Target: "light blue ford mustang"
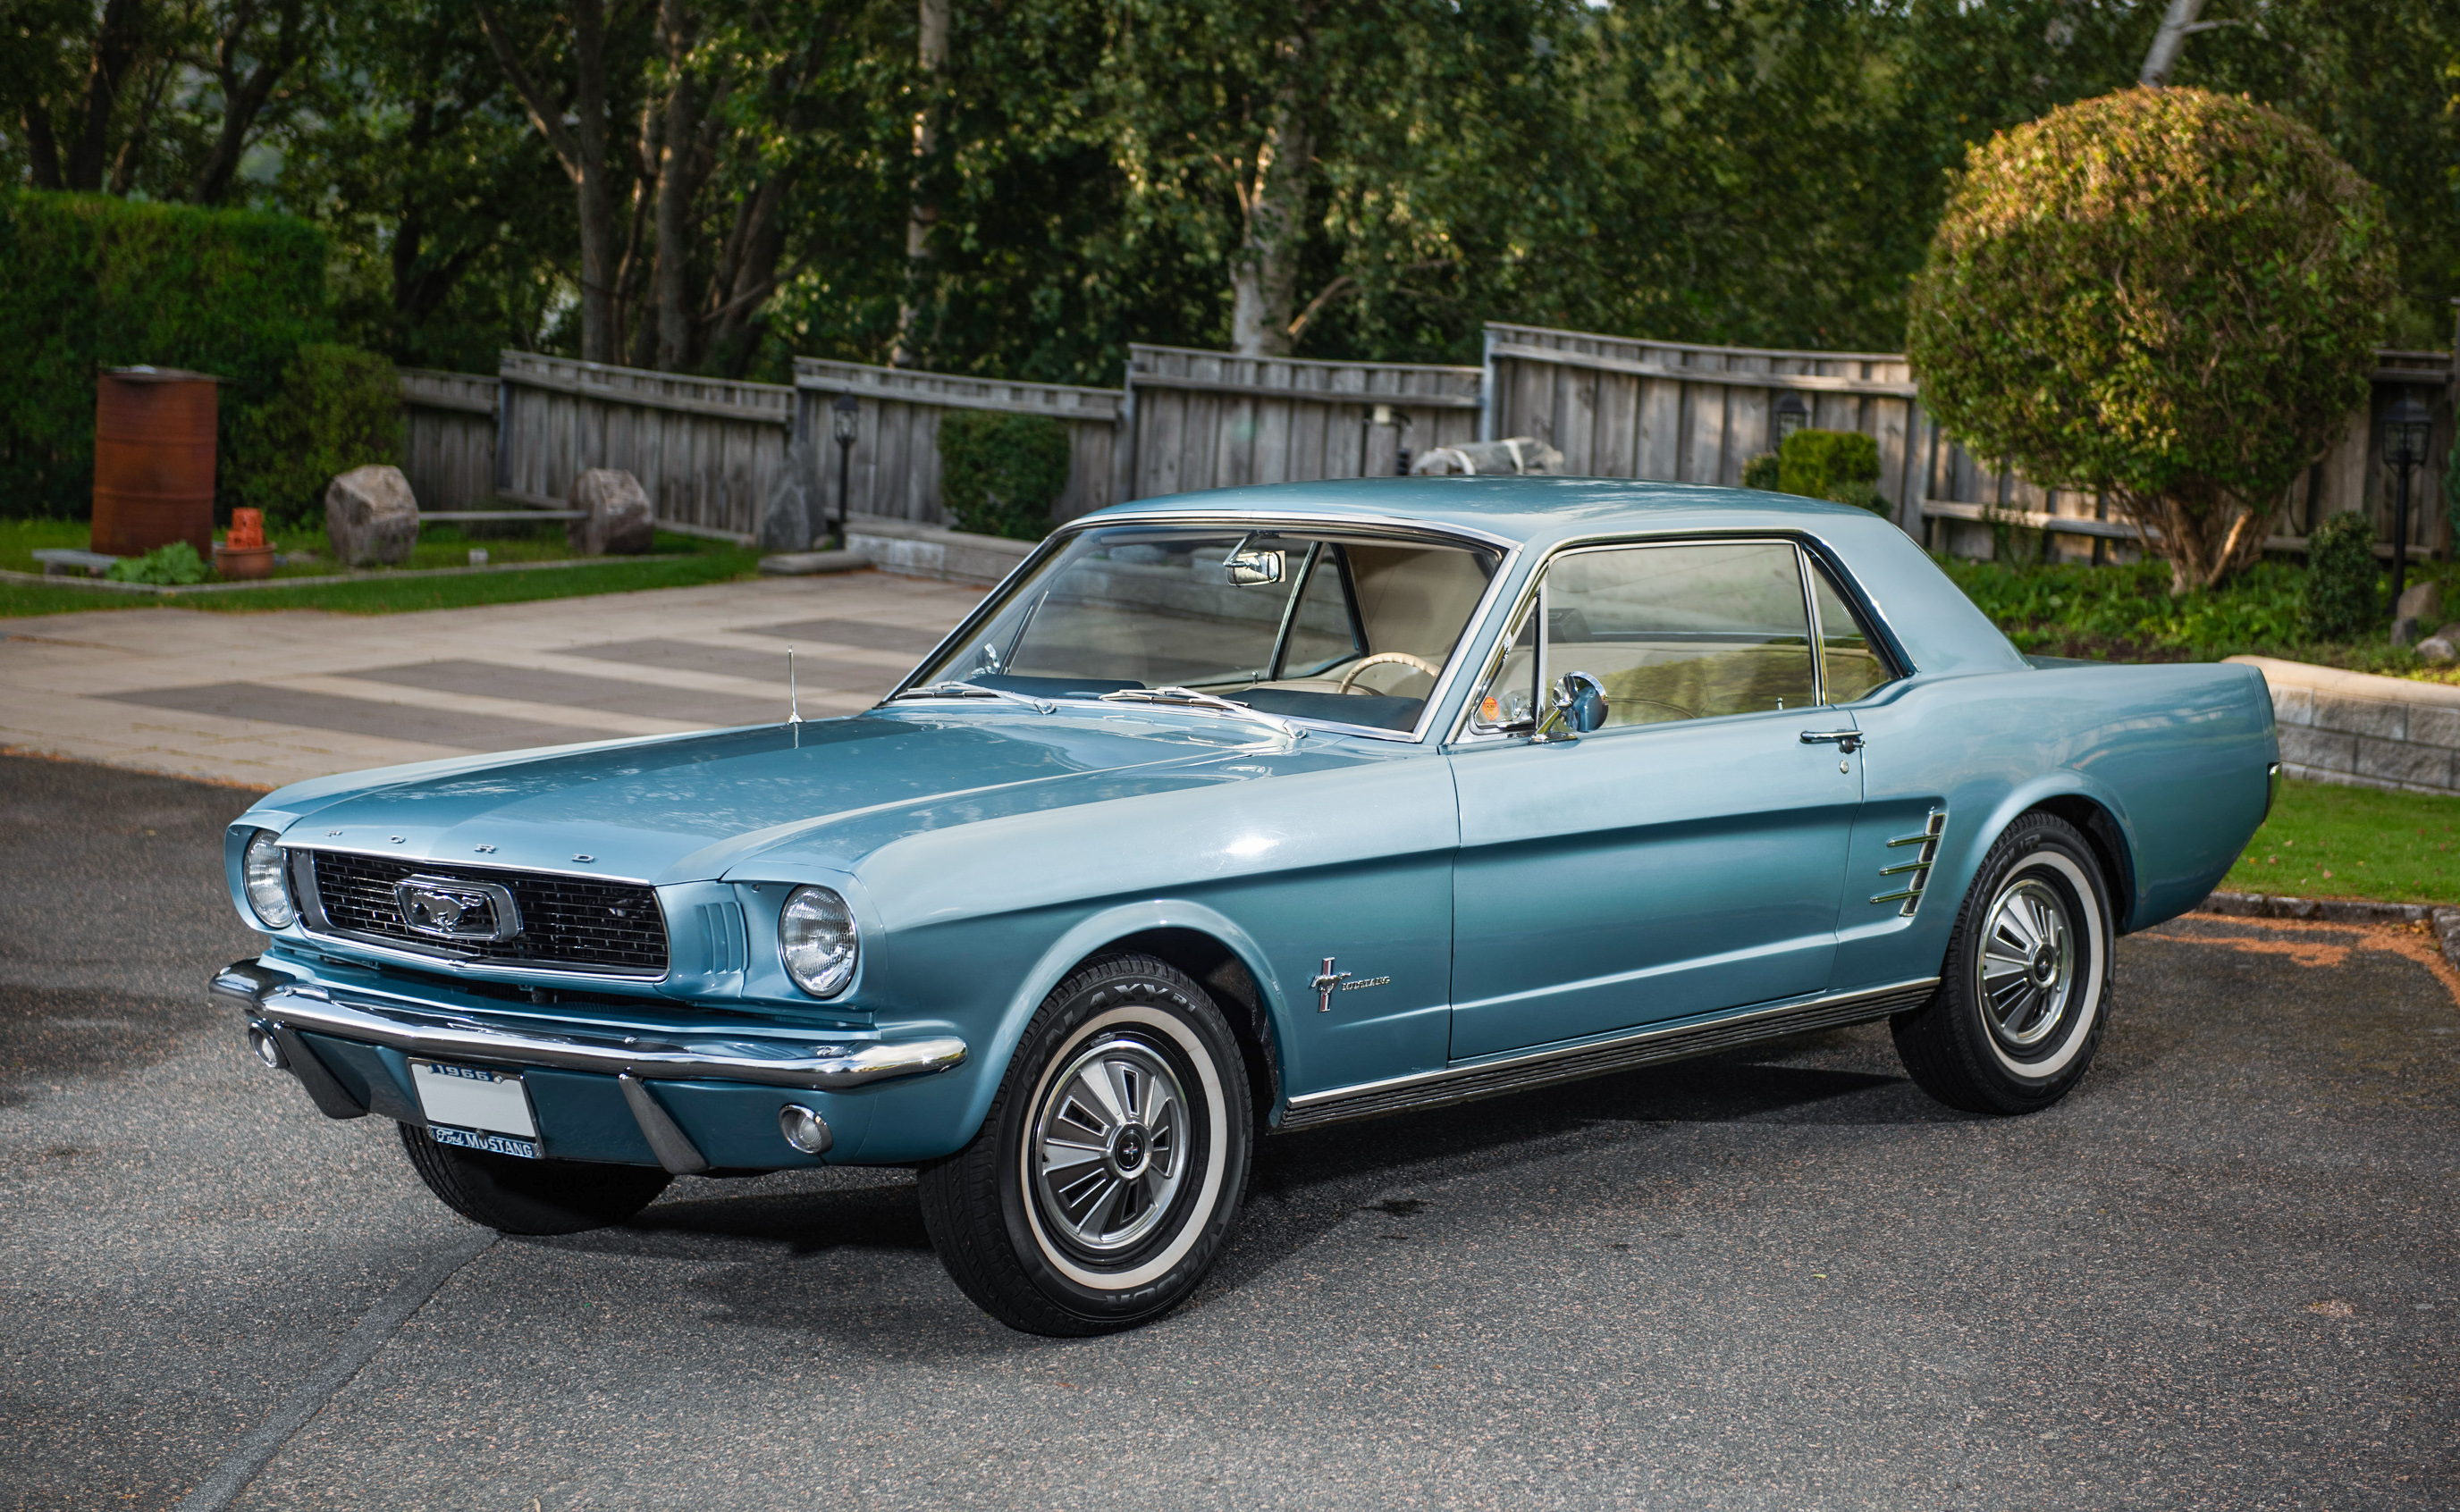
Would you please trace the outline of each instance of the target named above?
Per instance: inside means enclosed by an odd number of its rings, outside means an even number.
[[[1898,529],[1861,511],[1761,494],[1611,480],[1461,478],[1288,485],[1144,501],[1102,511],[1056,533],[880,705],[858,716],[426,764],[295,784],[257,803],[227,832],[228,882],[266,952],[217,974],[212,994],[243,1012],[252,1046],[331,1116],[392,1118],[418,1174],[465,1217],[513,1232],[563,1232],[628,1218],[680,1173],[735,1174],[829,1163],[918,1166],[926,1225],[954,1280],[997,1318],[1039,1334],[1094,1334],[1152,1319],[1197,1286],[1239,1212],[1258,1135],[1497,1094],[1826,1027],[1886,1018],[1913,1080],[1960,1109],[2019,1115],[2054,1102],[2082,1078],[2111,1013],[2112,939],[2192,908],[2221,876],[2267,811],[2278,763],[2270,703],[2258,672],[2237,665],[2100,665],[2023,658]]]

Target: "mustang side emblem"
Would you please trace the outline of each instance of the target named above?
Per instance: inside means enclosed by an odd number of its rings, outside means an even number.
[[[1337,991],[1354,991],[1389,985],[1391,980],[1389,976],[1360,978],[1348,972],[1336,972],[1336,957],[1324,957],[1322,972],[1309,982],[1320,995],[1319,1012],[1329,1012],[1331,996]]]
[[[471,941],[506,941],[520,934],[521,924],[518,908],[508,890],[500,885],[414,874],[396,883],[393,891],[403,925],[413,933],[440,939]]]

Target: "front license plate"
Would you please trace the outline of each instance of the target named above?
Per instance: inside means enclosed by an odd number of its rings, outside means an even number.
[[[438,1143],[531,1159],[539,1158],[537,1127],[520,1076],[479,1068],[414,1060],[410,1063],[422,1111],[430,1122],[432,1137]]]

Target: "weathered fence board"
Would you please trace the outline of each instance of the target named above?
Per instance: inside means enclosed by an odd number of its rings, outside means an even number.
[[[797,435],[808,438],[815,477],[806,480],[812,496],[833,518],[841,502],[851,515],[885,516],[939,525],[946,519],[941,501],[938,430],[941,416],[949,410],[981,410],[1045,415],[1069,427],[1071,452],[1069,482],[1052,510],[1053,520],[1065,520],[1105,506],[1117,498],[1114,450],[1124,395],[1118,390],[967,377],[814,359],[796,359]],[[839,394],[853,393],[859,408],[845,500],[838,499],[839,460],[832,437],[832,406]]]
[[[1570,473],[1738,485],[1745,461],[1775,447],[1776,402],[1789,392],[1802,399],[1812,426],[1870,432],[1880,446],[1882,491],[1901,507],[1919,477],[1911,461],[1919,397],[1904,358],[1897,354],[1773,350],[1667,343],[1492,323],[1485,329],[1490,399],[1482,437],[1531,434],[1562,450]]]
[[[1389,474],[1400,470],[1402,452],[1476,440],[1481,374],[1474,368],[1262,358],[1133,344],[1127,378],[1127,497],[1139,497],[1251,484]]]
[[[404,368],[399,372],[404,428],[403,472],[421,509],[449,511],[480,508],[495,493],[498,381],[492,376]]]
[[[631,472],[642,483],[662,527],[747,541],[756,533],[760,511],[783,472],[795,391],[792,388],[640,370],[507,350],[500,359],[503,392],[498,494],[523,503],[562,504],[580,470],[607,467]]]

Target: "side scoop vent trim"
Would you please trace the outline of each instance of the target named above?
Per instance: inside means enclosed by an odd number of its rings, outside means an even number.
[[[1882,867],[1879,873],[1884,877],[1903,876],[1907,879],[1898,890],[1875,895],[1869,900],[1874,905],[1900,901],[1899,915],[1909,917],[1916,913],[1937,859],[1948,814],[1944,807],[1932,807],[1922,831],[1890,839],[1885,843],[1892,852],[1904,848],[1916,848],[1912,858]]]

